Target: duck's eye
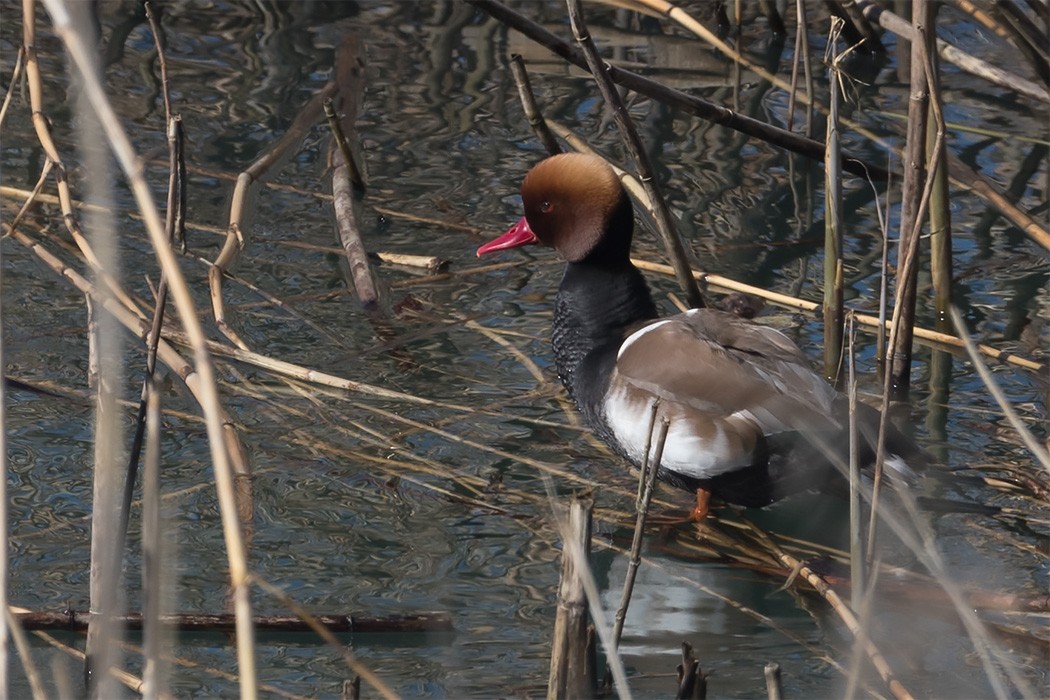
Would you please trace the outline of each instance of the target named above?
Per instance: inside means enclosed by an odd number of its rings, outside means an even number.
[[[546,214],[552,212],[554,209],[554,204],[549,201],[543,201],[540,205],[539,209],[542,213]]]

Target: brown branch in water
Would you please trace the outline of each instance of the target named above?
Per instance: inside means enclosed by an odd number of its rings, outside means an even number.
[[[594,78],[619,130],[626,150],[636,164],[638,176],[646,191],[658,230],[680,286],[685,293],[690,307],[703,309],[706,305],[691,271],[685,250],[655,176],[654,169],[625,105],[609,74],[611,67],[602,60],[586,26],[578,0],[567,0],[568,10],[574,36],[581,47],[590,72]]]
[[[339,151],[333,149],[336,164],[332,172],[333,201],[338,239],[341,244],[350,273],[350,286],[354,290],[361,305],[367,311],[376,313],[379,309],[379,294],[370,263],[358,229],[355,211],[355,197],[351,184],[350,167]]]
[[[451,616],[447,612],[437,611],[392,615],[382,615],[351,613],[332,614],[328,612],[311,616],[327,630],[336,634],[393,633],[418,633],[451,632],[453,628]],[[77,632],[86,629],[91,616],[90,611],[65,610],[61,611],[31,611],[14,613],[24,628],[29,631],[43,630]],[[226,633],[235,631],[235,616],[229,613],[179,613],[161,615],[159,620],[162,625],[184,632],[200,633],[205,632]],[[252,618],[257,630],[277,633],[288,632],[310,632],[313,628],[298,615],[257,615]],[[114,617],[115,623],[129,630],[143,630],[144,618],[140,612]]]
[[[823,144],[735,112],[719,105],[671,88],[651,79],[614,66],[607,66],[608,75],[617,84],[685,112],[816,160],[823,158]],[[582,53],[537,23],[493,0],[467,0],[473,4],[581,69],[588,70],[588,64]],[[844,170],[861,177],[885,180],[888,174],[882,167],[864,162],[856,157],[846,156],[844,160]]]
[[[549,155],[555,155],[561,153],[562,151],[537,105],[535,98],[524,62],[520,54],[512,54],[510,63],[512,74],[516,83],[520,100],[526,117],[529,124]]]

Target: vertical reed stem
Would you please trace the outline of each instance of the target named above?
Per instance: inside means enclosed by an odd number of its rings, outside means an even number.
[[[561,153],[561,149],[537,105],[528,74],[523,59],[520,54],[512,54],[510,62],[511,70],[516,84],[524,113],[531,127],[549,155],[554,155]]]
[[[834,384],[839,376],[843,342],[843,277],[841,211],[842,193],[840,147],[838,129],[838,115],[840,99],[840,88],[837,58],[831,62],[830,91],[830,100],[825,147],[825,227],[823,317],[824,347],[824,376]],[[829,47],[834,47],[841,21],[836,19],[832,25]]]
[[[849,407],[849,477],[850,495],[849,502],[851,598],[851,608],[857,610],[863,595],[864,568],[865,560],[862,541],[862,502],[859,457],[859,448],[856,411],[857,394],[855,372],[855,358],[854,341],[855,337],[854,314],[850,312],[848,322],[848,338],[847,365],[848,369],[847,392]]]
[[[906,400],[909,392],[918,274],[918,259],[909,252],[917,249],[920,227],[918,219],[921,205],[923,187],[926,177],[926,139],[929,93],[925,67],[924,52],[932,43],[932,2],[928,0],[915,0],[912,6],[912,18],[916,36],[911,48],[910,94],[905,155],[905,166],[898,250],[896,300],[900,318],[893,332],[893,338],[889,350],[891,400]]]
[[[547,696],[548,700],[589,697],[592,692],[586,672],[586,659],[588,616],[587,598],[579,570],[587,565],[590,549],[593,501],[589,493],[575,496],[570,506],[566,537],[574,538],[575,548],[567,541],[563,547],[557,610],[553,635],[551,660]],[[572,551],[582,552],[580,562],[572,555]]]
[[[939,87],[939,57],[936,51],[929,51],[927,55],[932,74],[928,77],[930,97],[926,142],[927,165],[934,179],[929,202],[931,271],[933,284],[937,329],[944,332],[951,329],[947,319],[948,309],[952,303],[952,241],[946,151],[935,147],[939,138],[943,138],[945,127],[941,107],[942,102]],[[932,3],[931,24],[932,29],[939,3]]]
[[[161,422],[159,386],[155,378],[150,378],[146,390],[146,447],[142,483],[142,566],[143,632],[143,699],[148,700],[166,695],[162,665],[163,635],[160,619],[162,613],[164,562],[162,554],[160,482],[160,438]]]

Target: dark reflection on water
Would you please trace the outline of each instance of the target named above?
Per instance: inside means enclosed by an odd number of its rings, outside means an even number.
[[[244,280],[284,300],[315,328],[268,304],[237,279],[226,282],[225,299],[239,334],[260,353],[347,377],[477,409],[470,413],[368,401],[312,386],[292,388],[251,367],[220,364],[224,398],[251,454],[258,504],[252,568],[313,610],[391,615],[422,610],[448,610],[457,626],[453,635],[353,639],[355,654],[405,696],[444,697],[543,694],[560,553],[539,469],[528,458],[564,471],[553,482],[558,494],[596,485],[602,542],[623,539],[617,513],[631,507],[633,479],[567,422],[550,381],[539,383],[515,355],[464,323],[464,318],[495,330],[547,371],[550,302],[561,272],[547,253],[500,272],[411,284],[418,273],[381,266],[388,306],[415,309],[394,319],[392,329],[417,367],[405,369],[345,293],[337,257],[298,244],[333,245],[329,176],[325,169],[326,129],[321,125],[256,201],[249,242],[236,273]],[[589,137],[616,160],[623,154],[591,84],[499,25],[458,2],[199,2],[161,6],[173,98],[190,140],[190,221],[224,228],[233,177],[269,147],[331,76],[332,52],[345,31],[359,34],[367,50],[367,87],[358,123],[370,178],[361,225],[372,250],[439,255],[465,270],[479,241],[518,219],[520,178],[542,154],[524,121],[506,65],[509,51],[525,52],[547,113]],[[3,241],[6,372],[83,392],[78,400],[14,391],[9,397],[12,598],[19,606],[86,608],[93,418],[86,373],[83,302],[21,247]],[[690,561],[650,548],[628,618],[622,651],[639,696],[668,696],[681,641],[692,642],[718,696],[760,695],[764,662],[781,663],[789,697],[836,696],[845,682],[822,658],[849,659],[839,626],[756,574]],[[818,300],[823,229],[820,170],[768,147],[641,100],[631,103],[691,247],[706,270]],[[1046,332],[1030,334],[1047,315],[1047,266],[1021,235],[970,196],[955,198],[958,296],[983,339],[1029,355],[1046,346]],[[217,611],[225,606],[225,560],[203,426],[190,416],[166,417],[164,473],[178,610]],[[1042,535],[967,516],[949,516],[936,523],[940,541],[958,582],[1031,594],[1047,589]],[[959,466],[1031,461],[1012,441],[967,364],[953,362],[947,418],[926,428],[930,350],[917,354],[914,423]],[[163,153],[163,110],[152,75],[152,38],[130,2],[99,4],[110,94],[141,153]],[[925,644],[902,653],[901,675],[938,695],[963,697],[985,684],[956,628],[931,618],[922,637],[905,611],[892,619]],[[311,696],[336,696],[349,672],[334,652],[301,641],[265,637],[259,644],[260,678],[286,691]],[[857,308],[874,309],[881,237],[870,185],[850,180],[846,184],[847,296]],[[1041,133],[1047,116],[945,67],[950,118],[1018,134]],[[853,117],[897,142],[907,92],[888,67],[860,95]],[[31,188],[42,160],[22,104],[3,127],[2,162],[5,184]],[[1032,144],[953,132],[954,143],[1005,187],[1022,172]],[[719,102],[732,103],[726,67],[690,42],[678,58],[687,69],[660,75]],[[601,43],[615,25],[622,56],[657,63],[671,39],[628,30],[614,12],[587,6]],[[121,220],[126,287],[151,299],[141,273],[155,266],[137,222]],[[1045,419],[1044,389],[1028,374],[1001,369],[1003,387],[1030,421]],[[754,517],[804,537],[828,528],[806,503],[788,502]],[[773,309],[762,319],[792,335],[815,360],[820,357],[821,329],[814,319]],[[234,685],[204,670],[182,668],[171,680],[176,695],[229,695]],[[216,641],[177,644],[175,653],[205,668],[232,669],[232,650]],[[607,609],[616,605],[625,558],[599,550],[595,567]],[[786,123],[786,98],[754,88],[739,109],[777,124]],[[42,70],[62,87],[63,55],[42,14],[38,45]],[[60,148],[75,158],[64,87],[47,94]],[[0,75],[10,75],[20,30],[15,8],[3,7]],[[562,3],[520,3],[533,18],[568,36]],[[958,495],[1029,509],[1030,503],[972,484],[958,487]],[[192,252],[213,260],[222,241],[215,233],[192,229]],[[191,256],[182,263],[205,310],[206,266]],[[870,338],[860,337],[863,389],[876,391]],[[185,390],[168,381],[165,407],[197,415]],[[758,52],[768,45],[763,22],[750,22],[743,42]],[[142,357],[130,352],[127,399],[135,399]],[[978,30],[946,8],[947,29],[965,38]],[[131,607],[139,607],[137,553],[128,565]],[[886,155],[848,135],[849,147],[880,164]],[[771,619],[776,628],[736,609],[713,593],[734,599]],[[1021,670],[1040,688],[1047,666],[1037,660]],[[1043,195],[1033,186],[1020,188],[1022,205],[1035,208]],[[660,258],[652,235],[638,239],[638,255]],[[167,178],[158,164],[148,171],[159,200]],[[677,289],[672,280],[652,278],[658,298]],[[259,595],[260,612],[282,611],[280,603]],[[445,431],[422,430],[369,407]],[[681,505],[682,494],[665,492],[664,505]],[[1028,548],[993,544],[1005,537]]]

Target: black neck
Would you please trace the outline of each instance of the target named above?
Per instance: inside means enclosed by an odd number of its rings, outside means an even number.
[[[636,323],[657,317],[657,312],[647,285],[640,272],[627,261],[617,264],[589,262],[585,260],[567,265],[556,299],[552,332],[552,342],[556,368],[563,384],[585,415],[597,409],[607,387],[610,373],[626,329]]]

